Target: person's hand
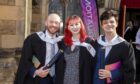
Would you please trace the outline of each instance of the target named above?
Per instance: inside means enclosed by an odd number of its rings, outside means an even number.
[[[111,72],[108,70],[103,69],[99,69],[99,74],[98,72],[99,76],[100,79],[111,78]]]
[[[37,69],[35,72],[36,75],[42,78],[46,77],[48,75],[49,71],[49,69],[45,70],[42,69],[45,67],[40,67],[42,68]]]

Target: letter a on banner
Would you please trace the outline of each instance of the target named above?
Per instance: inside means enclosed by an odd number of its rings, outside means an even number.
[[[87,29],[88,34],[89,36],[94,38],[95,40],[99,35],[99,21],[98,14],[98,10],[96,2],[96,0],[81,0],[81,4],[83,17],[84,22]]]

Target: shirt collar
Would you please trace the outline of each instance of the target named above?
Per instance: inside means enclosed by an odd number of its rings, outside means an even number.
[[[52,39],[52,37],[48,34],[47,30],[46,32],[39,31],[41,32],[36,32],[37,34],[40,38],[42,40],[49,43],[54,44],[62,40],[63,38],[63,36],[57,36],[57,38],[55,34],[54,37],[56,37]]]
[[[108,43],[114,43],[116,40],[118,36],[117,34],[116,34],[111,41],[108,41],[105,36],[105,42]]]
[[[100,35],[100,36],[97,40],[98,43],[103,46],[112,46],[120,43],[126,40],[123,39],[123,38],[117,35],[109,42],[107,40],[106,42],[102,40],[103,36],[104,35]]]

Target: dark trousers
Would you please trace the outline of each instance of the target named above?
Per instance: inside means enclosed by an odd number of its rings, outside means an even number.
[[[53,76],[52,78],[49,74],[47,77],[43,78],[40,80],[40,84],[54,84],[53,81]]]
[[[140,50],[135,49],[137,50],[135,50],[136,62],[136,82],[139,82],[140,84]]]

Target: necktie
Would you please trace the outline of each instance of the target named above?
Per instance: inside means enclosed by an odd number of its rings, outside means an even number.
[[[55,53],[55,44],[51,44],[51,53],[50,60],[54,57]],[[50,69],[50,75],[53,77],[55,74],[55,65],[53,65]]]

